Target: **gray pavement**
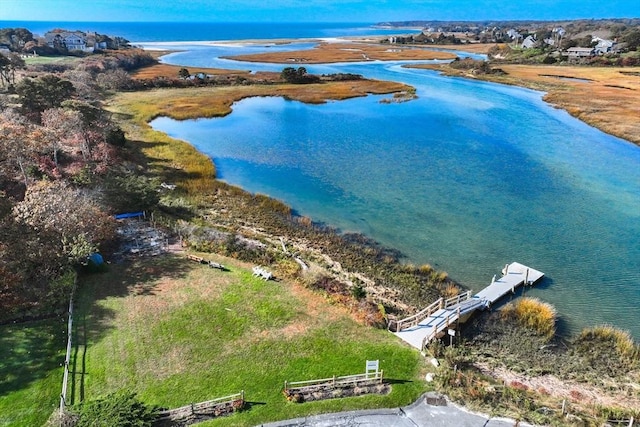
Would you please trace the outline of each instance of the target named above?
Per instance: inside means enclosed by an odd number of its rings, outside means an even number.
[[[336,426],[381,427],[428,427],[432,426],[445,427],[496,427],[531,426],[522,422],[518,423],[514,420],[502,418],[492,418],[486,415],[469,412],[465,409],[448,401],[444,398],[433,393],[426,393],[414,403],[406,407],[391,409],[365,410],[318,415],[299,418],[271,423],[263,424],[262,427],[332,427]]]

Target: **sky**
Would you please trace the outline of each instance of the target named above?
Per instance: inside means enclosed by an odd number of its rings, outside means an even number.
[[[238,22],[376,22],[415,20],[553,20],[591,18],[640,18],[640,0],[424,0],[196,0],[91,0],[0,0],[0,20],[47,21],[153,21],[158,22],[175,21]]]

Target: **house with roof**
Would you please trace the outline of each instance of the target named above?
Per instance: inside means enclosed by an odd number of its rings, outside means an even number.
[[[522,36],[517,30],[513,29],[509,29],[506,33],[512,40],[516,40],[520,38],[522,38]]]
[[[589,58],[595,55],[595,48],[576,47],[572,47],[567,49],[568,59],[571,60],[576,60]]]
[[[521,45],[521,47],[524,49],[534,48],[537,42],[534,35],[528,35],[523,41]]]
[[[87,48],[87,42],[84,33],[78,31],[74,32],[64,31],[50,31],[45,34],[45,38],[49,46],[53,48],[65,48],[69,51],[90,51],[94,49]]]
[[[596,54],[600,55],[608,53],[614,52],[616,48],[617,42],[612,40],[603,39],[599,37],[592,37],[592,44],[595,44],[594,48]]]

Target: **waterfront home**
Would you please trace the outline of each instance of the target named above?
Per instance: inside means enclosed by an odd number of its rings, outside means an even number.
[[[613,52],[616,48],[617,42],[612,40],[603,39],[599,37],[593,37],[592,44],[595,43],[597,44],[594,46],[595,54],[601,55],[607,53]]]
[[[595,48],[576,47],[572,47],[567,50],[568,58],[576,60],[579,59],[589,58],[595,55]]]
[[[69,51],[87,51],[87,45],[84,33],[80,32],[58,31],[50,31],[45,34],[45,38],[49,46],[53,48],[65,48]]]

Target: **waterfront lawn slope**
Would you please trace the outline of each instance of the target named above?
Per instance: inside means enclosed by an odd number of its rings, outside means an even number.
[[[422,379],[426,369],[422,356],[413,349],[400,344],[394,336],[386,331],[363,326],[352,320],[345,309],[332,305],[323,297],[293,282],[261,280],[252,276],[250,266],[235,260],[207,255],[229,267],[230,271],[224,272],[188,261],[183,255],[169,255],[112,266],[107,274],[88,276],[80,279],[76,319],[76,356],[71,398],[77,405],[82,399],[89,400],[122,389],[135,392],[147,404],[171,408],[245,391],[248,409],[225,419],[210,421],[206,425],[255,425],[265,422],[319,413],[364,408],[395,407],[410,403],[425,391],[426,384]],[[298,404],[287,401],[281,392],[284,382],[363,373],[366,359],[378,359],[385,375],[393,384],[389,395],[373,395]]]

